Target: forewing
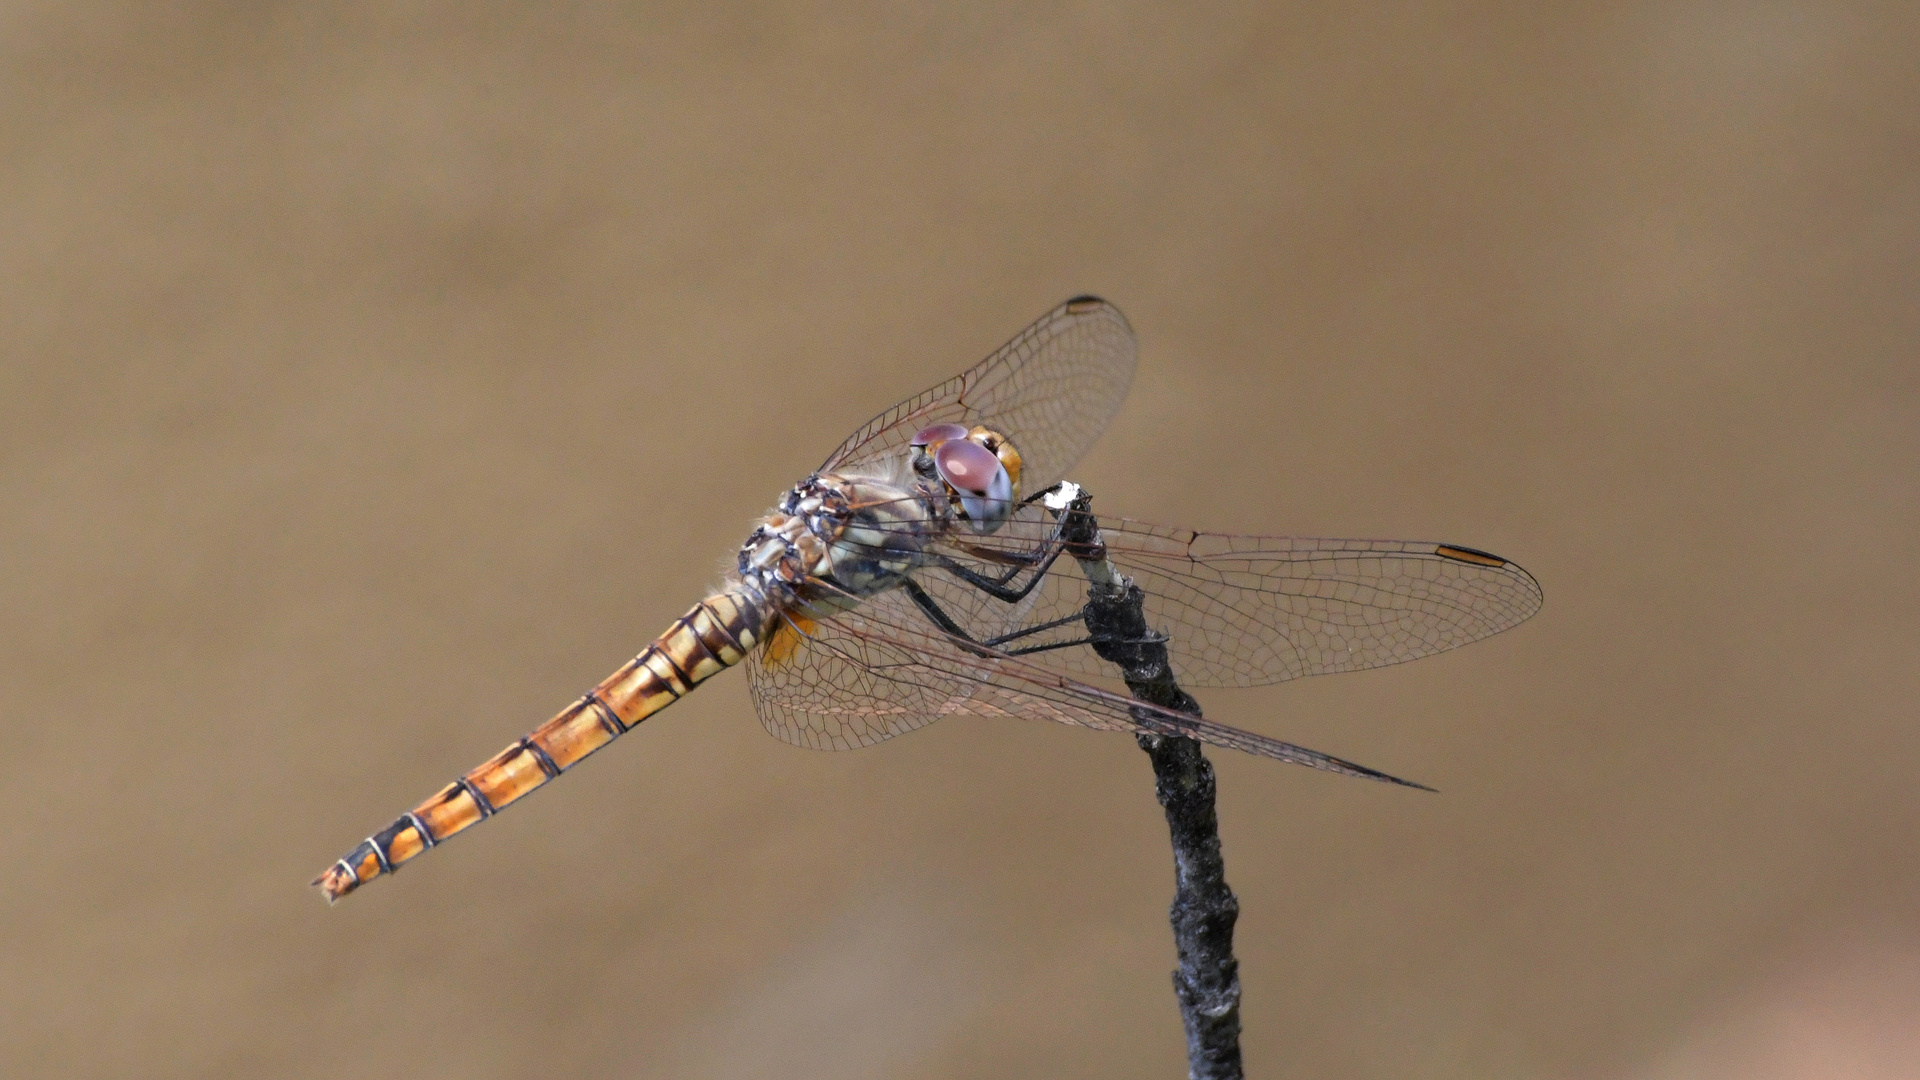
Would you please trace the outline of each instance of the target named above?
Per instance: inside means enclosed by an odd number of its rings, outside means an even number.
[[[1329,539],[1199,533],[1121,519],[1101,520],[1111,559],[1148,593],[1148,621],[1169,633],[1180,679],[1198,686],[1262,685],[1302,677],[1398,664],[1455,648],[1511,628],[1539,611],[1543,597],[1537,581],[1514,562],[1469,548],[1438,542]]]
[[[1508,560],[1456,545],[1435,542],[1332,539],[1202,533],[1116,518],[1100,521],[1109,560],[1143,589],[1149,625],[1164,635],[1177,676],[1189,687],[1266,685],[1305,676],[1386,666],[1448,650],[1508,629],[1539,611],[1543,595],[1532,575]],[[1005,532],[981,539],[954,533],[938,550],[979,573],[998,573],[1001,559],[1023,557],[1046,544],[1050,525],[1017,519]],[[1088,584],[1072,559],[1061,558],[1025,602],[1019,625],[1032,626],[1071,616],[1084,606]],[[929,567],[918,579],[943,607],[969,610],[1001,603],[949,573]],[[1083,647],[1033,653],[1031,661],[1079,677],[1110,678],[1113,668]],[[1071,625],[1004,643],[1009,649],[1066,641],[1085,629]]]
[[[1215,745],[1345,775],[1409,784],[1387,774],[1333,756],[1134,700],[1126,695],[1073,680],[1036,663],[964,644],[934,627],[920,612],[889,594],[819,625],[780,666],[756,661],[750,671],[756,704],[769,730],[789,742],[826,749],[846,749],[876,742],[952,714],[1046,720],[1101,730],[1188,736]],[[805,680],[776,676],[786,664],[809,675]]]
[[[854,471],[901,453],[918,431],[934,423],[981,424],[1009,437],[1023,461],[1021,489],[1032,493],[1054,484],[1083,456],[1117,412],[1128,391],[1136,366],[1137,344],[1132,330],[1117,308],[1095,297],[1078,297],[1052,310],[976,366],[880,414],[849,437],[821,466],[821,472]]]

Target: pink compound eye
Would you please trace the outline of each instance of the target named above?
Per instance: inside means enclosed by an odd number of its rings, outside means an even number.
[[[942,442],[934,452],[935,465],[944,479],[957,490],[982,495],[988,494],[996,475],[1001,472],[1002,466],[995,455],[977,444],[962,438]]]
[[[932,425],[921,430],[910,443],[914,446],[926,446],[949,441],[966,439],[969,430],[962,425],[950,423]]]
[[[984,534],[995,531],[1009,519],[1014,510],[1012,479],[996,454],[968,439],[954,439],[939,443],[933,453],[933,463],[941,477],[957,496],[967,522],[974,531]]]

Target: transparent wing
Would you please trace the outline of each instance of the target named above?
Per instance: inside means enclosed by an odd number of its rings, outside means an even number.
[[[1179,676],[1197,686],[1262,685],[1307,676],[1387,666],[1449,650],[1509,629],[1537,613],[1544,599],[1537,581],[1516,563],[1473,549],[1441,542],[1253,536],[1193,532],[1122,519],[1101,519],[1110,558],[1147,592],[1149,620],[1171,635]]]
[[[1305,676],[1386,666],[1441,652],[1506,630],[1538,612],[1543,596],[1536,580],[1516,563],[1471,548],[1438,542],[1331,539],[1204,533],[1118,518],[1099,520],[1109,560],[1143,589],[1149,625],[1165,635],[1177,676],[1188,687],[1265,685]],[[1060,558],[1019,605],[1010,605],[948,570],[930,566],[915,576],[918,583],[970,636],[983,641],[1022,628],[1056,626],[1001,643],[1008,649],[1037,649],[1030,661],[1076,677],[1111,678],[1113,669],[1087,648],[1062,644],[1086,637],[1077,617],[1089,586],[1073,559]],[[934,549],[952,564],[995,580],[1047,550],[1055,526],[1047,516],[1028,506],[1002,531],[983,538],[952,532]],[[1007,584],[1021,586],[1030,574],[1021,570]]]
[[[1068,679],[1055,671],[997,651],[970,646],[939,630],[896,591],[880,595],[859,608],[808,626],[779,660],[768,660],[775,637],[749,660],[749,677],[757,709],[767,729],[783,740],[821,749],[845,749],[872,744],[952,714],[1046,720],[1101,730],[1183,735],[1214,745],[1346,775],[1419,786],[1342,759],[1196,717],[1151,706],[1120,693]]]
[[[849,437],[821,466],[821,472],[858,470],[901,452],[918,431],[931,424],[948,422],[987,426],[1009,437],[1023,459],[1021,490],[1038,491],[1056,482],[1083,456],[1117,412],[1128,391],[1136,366],[1137,344],[1132,330],[1117,308],[1095,297],[1078,297],[1052,310],[978,365],[882,413]]]
[[[812,749],[843,750],[873,744],[924,726],[961,709],[968,691],[991,676],[991,665],[977,656],[961,655],[956,666],[968,676],[936,679],[911,675],[919,661],[917,641],[860,631],[875,619],[894,622],[911,620],[912,614],[895,609],[907,600],[905,594],[894,590],[869,599],[862,617],[845,614],[819,621],[789,613],[764,646],[750,654],[746,663],[750,688],[759,719],[771,734],[783,741]]]

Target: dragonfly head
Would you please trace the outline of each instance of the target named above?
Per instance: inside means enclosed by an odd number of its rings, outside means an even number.
[[[937,475],[960,506],[972,530],[989,534],[1004,525],[1015,509],[1021,465],[1019,453],[1003,435],[981,426],[968,429],[957,424],[936,424],[922,430],[911,442],[917,455],[924,455],[924,463]]]

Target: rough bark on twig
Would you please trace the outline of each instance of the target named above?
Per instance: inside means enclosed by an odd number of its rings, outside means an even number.
[[[1172,979],[1186,1032],[1190,1080],[1241,1080],[1239,981],[1231,937],[1238,913],[1237,901],[1226,883],[1215,809],[1215,777],[1198,741],[1184,736],[1143,731],[1135,737],[1153,761],[1157,796],[1168,821],[1176,868],[1176,894],[1169,913],[1179,962]],[[1145,621],[1142,590],[1108,564],[1088,493],[1078,490],[1065,510],[1064,540],[1091,582],[1085,618],[1096,654],[1119,667],[1133,696],[1147,703],[1199,717],[1199,703],[1177,685],[1163,637],[1154,634]],[[1153,715],[1135,712],[1142,725],[1155,726]]]

